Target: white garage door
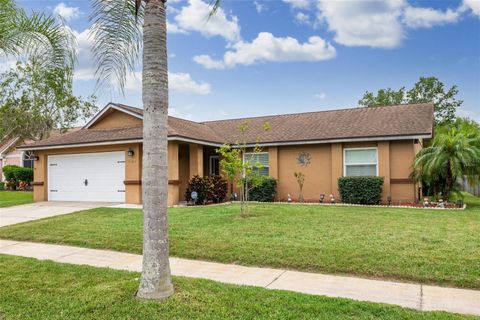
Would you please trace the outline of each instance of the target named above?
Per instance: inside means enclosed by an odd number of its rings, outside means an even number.
[[[106,152],[104,153],[92,153],[48,156],[48,199],[51,201],[90,201],[121,202],[125,202],[125,188],[124,184],[125,170],[125,152]]]

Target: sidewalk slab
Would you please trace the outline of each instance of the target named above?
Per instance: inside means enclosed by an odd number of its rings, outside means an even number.
[[[48,245],[39,243],[23,242],[16,242],[18,243],[9,246],[1,247],[0,250],[0,254],[7,254],[25,257],[29,257],[34,258],[41,260],[49,260],[58,261],[61,257],[75,253],[86,249],[75,247],[56,245]]]
[[[480,315],[480,291],[475,290],[452,288],[448,288],[432,286],[425,286],[423,288],[423,301],[422,310],[427,311],[446,311],[464,314],[476,315]]]
[[[283,270],[266,268],[247,267],[237,265],[216,263],[203,261],[191,260],[176,258],[169,258],[173,275],[207,279],[225,283],[254,286],[265,287],[272,282],[282,274]]]
[[[123,253],[110,251],[90,249],[83,248],[80,250],[63,256],[54,260],[58,262],[91,266],[96,267],[111,268],[121,270],[126,270],[136,272],[140,272],[142,269],[142,256],[133,254]]]
[[[348,298],[361,301],[367,301],[399,305],[403,307],[418,309],[420,308],[421,289],[421,285],[364,279],[351,277],[335,276],[291,271],[287,271],[267,288],[286,290],[315,295],[323,295],[331,297],[339,297]]]

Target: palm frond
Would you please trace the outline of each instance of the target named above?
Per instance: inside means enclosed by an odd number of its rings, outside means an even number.
[[[221,0],[211,0],[210,3],[210,7],[212,8],[208,17],[208,19],[211,19],[217,12],[221,5]]]
[[[75,38],[70,29],[65,26],[62,22],[53,16],[38,12],[34,12],[29,15],[22,9],[15,6],[13,0],[0,0],[0,51],[5,55],[19,55],[28,57],[32,57],[37,61],[50,67],[63,68],[73,70],[76,59],[76,45]]]
[[[92,49],[97,81],[97,86],[110,85],[118,83],[120,90],[124,92],[127,73],[134,70],[137,64],[142,48],[143,3],[138,0],[93,0],[93,10],[90,19],[93,24],[90,35],[93,39],[93,44]]]

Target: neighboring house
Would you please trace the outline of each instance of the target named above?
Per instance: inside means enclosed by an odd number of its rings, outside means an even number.
[[[17,147],[23,144],[20,138],[8,138],[0,142],[0,182],[5,180],[3,173],[3,167],[7,165],[15,165],[23,167],[28,167],[33,168],[33,160],[29,157],[29,153],[21,150],[18,150]],[[31,140],[24,143],[27,143],[32,142]]]
[[[16,137],[14,138],[7,138],[0,141],[0,182],[5,180],[3,173],[3,167],[7,165],[14,165],[22,167],[27,167],[34,168],[34,162],[32,157],[32,153],[28,151],[16,148],[25,144],[29,144],[34,142],[34,140],[28,140],[22,141],[22,139]],[[49,137],[54,137],[63,134],[58,130],[52,130]],[[70,132],[80,129],[78,128],[73,128],[67,131]]]
[[[244,137],[252,147],[261,136],[260,144],[264,151],[259,157],[266,167],[261,172],[278,180],[278,199],[286,199],[289,193],[295,198],[298,193],[298,186],[294,177],[295,170],[306,173],[304,199],[318,201],[321,194],[338,196],[337,182],[339,177],[346,175],[377,175],[385,178],[382,197],[384,202],[390,196],[393,203],[416,201],[419,187],[410,179],[411,167],[415,155],[421,148],[422,140],[431,138],[433,133],[433,104],[417,104],[371,108],[359,108],[207,122],[196,122],[169,117],[168,124],[169,205],[174,205],[185,199],[185,190],[189,179],[196,174],[201,176],[221,173],[216,149],[224,143],[234,143],[239,137],[238,125],[247,122],[251,128]],[[107,201],[133,203],[141,203],[142,139],[143,110],[111,102],[80,130],[22,146],[22,150],[34,151],[37,159],[34,163],[34,201],[55,200],[82,201]],[[309,154],[310,165],[302,167],[297,159],[303,154]],[[264,133],[262,126],[267,121],[272,129]]]

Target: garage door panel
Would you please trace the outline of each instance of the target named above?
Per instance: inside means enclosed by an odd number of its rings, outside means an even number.
[[[125,152],[106,152],[104,153],[95,153],[64,155],[54,155],[48,157],[48,178],[49,200],[66,201],[99,201],[124,202],[125,198],[125,188],[123,183],[125,175]]]

